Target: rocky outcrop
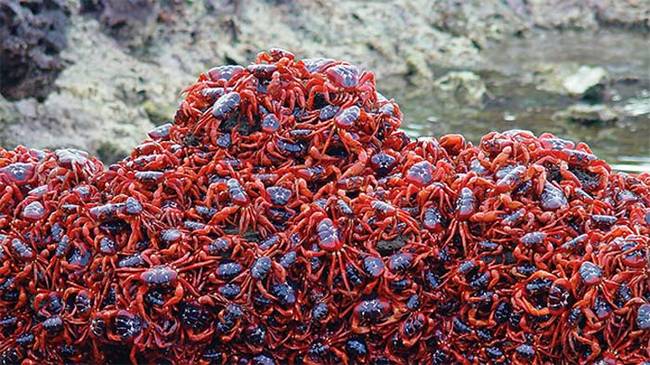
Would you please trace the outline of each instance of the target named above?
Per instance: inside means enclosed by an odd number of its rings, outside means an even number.
[[[595,67],[570,63],[560,63],[556,64],[540,64],[534,72],[535,82],[539,88],[546,91],[578,97],[594,98],[598,98],[599,94],[606,88],[608,75],[606,70],[601,67]]]
[[[492,43],[523,37],[539,29],[583,29],[590,32],[606,25],[644,30],[650,5],[630,0],[556,1],[491,0],[480,2],[409,0],[382,2],[276,1],[256,0],[153,1],[149,0],[120,1],[109,0],[44,0],[41,4],[57,4],[58,20],[52,23],[56,32],[45,32],[49,36],[61,34],[51,42],[54,51],[20,52],[17,65],[2,71],[16,81],[8,82],[3,75],[0,120],[0,145],[7,147],[27,143],[33,147],[52,147],[71,146],[97,153],[108,163],[123,157],[148,129],[171,118],[183,86],[194,80],[200,71],[216,64],[248,63],[258,50],[276,46],[287,48],[304,57],[330,57],[350,60],[376,71],[379,90],[390,96],[399,97],[414,90],[431,90],[436,79],[441,84],[446,76],[476,74],[489,91],[491,81],[482,74],[499,68],[488,53]],[[564,93],[585,95],[583,78],[578,78]],[[468,96],[479,107],[484,93],[480,87],[477,94],[461,92],[460,103]],[[13,6],[2,8],[6,15],[16,10]],[[524,82],[535,83],[539,79],[520,77]],[[0,0],[0,4],[14,4],[18,1]],[[27,37],[26,44],[41,44]],[[49,10],[35,15],[36,19],[48,14]],[[20,12],[32,12],[26,4]],[[598,78],[596,85],[606,84],[604,79]]]

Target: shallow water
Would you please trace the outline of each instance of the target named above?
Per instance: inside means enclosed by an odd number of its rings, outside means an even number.
[[[404,114],[404,128],[413,136],[438,136],[449,133],[460,133],[475,143],[485,134],[493,130],[526,129],[538,134],[549,132],[568,139],[587,142],[596,155],[607,160],[615,169],[630,172],[650,171],[650,42],[648,37],[634,33],[614,33],[601,33],[596,37],[578,33],[540,33],[524,39],[517,39],[494,45],[484,50],[491,62],[489,66],[475,71],[486,83],[488,94],[482,106],[477,107],[436,97],[434,92],[421,92],[416,95],[409,89],[399,90],[393,93]],[[530,82],[530,72],[532,65],[544,62],[575,62],[592,66],[601,66],[607,70],[611,79],[604,104],[618,111],[622,117],[615,122],[586,125],[553,118],[553,114],[581,101],[573,98],[540,90]]]

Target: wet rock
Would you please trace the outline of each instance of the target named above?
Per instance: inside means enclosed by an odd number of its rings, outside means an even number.
[[[606,87],[608,76],[607,72],[601,67],[593,67],[568,63],[561,63],[559,64],[544,64],[536,66],[534,72],[534,77],[539,89],[560,94],[574,96],[580,96],[586,99],[595,100],[602,98],[602,94]]]
[[[604,105],[598,104],[599,105],[577,104],[557,113],[552,117],[586,125],[589,125],[601,123],[611,123],[616,122],[619,118],[618,114],[612,109]]]
[[[606,71],[600,67],[581,66],[576,72],[570,75],[563,80],[563,86],[570,95],[582,95],[599,87],[602,87],[606,79],[607,75]]]
[[[44,98],[55,88],[54,81],[65,66],[59,54],[67,46],[66,35],[66,30],[70,13],[64,0],[29,1],[7,0],[0,0],[0,93],[9,100],[15,100],[30,97]]]
[[[641,117],[645,115],[650,115],[650,90],[644,89],[637,93],[634,97],[630,98],[623,103],[617,107],[617,112],[618,111],[625,116],[634,117]]]
[[[473,105],[478,105],[482,104],[483,99],[487,91],[485,84],[477,74],[466,71],[460,72],[451,72],[434,82],[434,89],[447,95],[454,98],[456,101]]]

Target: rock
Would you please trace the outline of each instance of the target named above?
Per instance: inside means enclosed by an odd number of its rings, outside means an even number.
[[[11,147],[20,144],[28,144],[34,148],[51,148],[70,147],[86,150],[101,157],[108,164],[124,157],[134,145],[140,142],[147,131],[154,127],[152,120],[158,122],[173,119],[173,110],[177,105],[182,86],[192,81],[196,75],[186,74],[179,68],[141,62],[115,45],[115,41],[100,31],[100,25],[92,19],[79,17],[73,18],[70,27],[70,42],[76,46],[65,49],[60,56],[65,60],[69,60],[71,65],[62,72],[56,82],[57,92],[51,93],[40,103],[33,97],[9,104],[15,112],[0,113],[0,141],[3,147]]]
[[[20,4],[21,13],[34,4],[65,4],[71,11],[66,16],[65,32],[54,23],[54,30],[46,33],[46,42],[61,40],[66,33],[68,47],[56,46],[52,56],[67,68],[51,73],[37,65],[49,62],[37,46],[36,58],[24,57],[33,68],[26,74],[12,74],[23,81],[15,91],[0,98],[0,142],[3,148],[25,143],[33,147],[74,147],[98,154],[108,163],[120,158],[153,126],[170,120],[183,86],[193,81],[200,71],[217,64],[248,63],[258,50],[276,46],[288,49],[302,57],[330,57],[348,60],[374,70],[379,89],[388,96],[398,96],[429,89],[441,70],[473,70],[467,73],[451,73],[437,81],[436,90],[471,105],[480,105],[486,92],[485,84],[492,86],[492,78],[483,72],[483,81],[475,73],[496,69],[488,50],[493,42],[520,39],[539,27],[556,29],[591,28],[602,23],[617,25],[618,15],[622,25],[639,28],[648,22],[647,2],[632,0],[565,1],[555,0],[486,0],[480,2],[412,0],[369,2],[325,2],[272,0],[205,0],[201,1],[107,0],[50,0],[44,1],[0,0],[0,28],[17,21],[5,4]],[[566,72],[539,72],[531,82],[566,95],[585,89],[584,83],[593,84],[592,73],[578,74],[565,89],[564,79],[578,72],[580,65],[576,65]],[[579,96],[586,98],[607,80],[583,90]],[[0,44],[9,39],[0,31]],[[47,5],[38,14],[50,14]],[[1,78],[2,89],[9,85]]]
[[[598,26],[593,6],[590,2],[582,0],[526,0],[526,6],[531,22],[537,26],[542,28],[567,29],[594,29]]]
[[[405,61],[407,69],[406,75],[411,83],[415,85],[420,85],[425,84],[433,78],[433,74],[428,65],[425,58],[423,57],[421,53],[413,52],[409,52],[405,57]]]
[[[555,119],[565,120],[586,125],[598,124],[599,123],[611,123],[615,122],[619,119],[619,115],[612,109],[604,105],[600,105],[576,104],[563,111],[558,112],[552,117]]]
[[[650,1],[628,0],[601,0],[596,3],[596,17],[600,24],[618,26],[628,28],[632,28],[640,30],[646,30],[650,29]]]
[[[23,116],[27,118],[36,118],[38,115],[37,111],[38,109],[38,103],[34,98],[32,98],[17,101],[15,104],[16,109],[19,115]]]
[[[525,31],[527,27],[525,18],[526,10],[522,0],[508,1],[439,1],[433,2],[431,16],[434,23],[441,29],[448,31],[457,36],[466,37],[481,47],[487,46],[490,40],[500,40],[509,35]]]
[[[573,74],[567,77],[563,81],[563,88],[571,95],[582,95],[592,88],[602,85],[608,75],[602,67],[579,66],[581,67]]]
[[[539,89],[560,94],[574,96],[580,96],[592,100],[597,100],[601,98],[607,82],[608,76],[606,70],[601,67],[595,67],[580,65],[573,63],[559,63],[557,64],[542,64],[536,66],[533,73],[533,77]]]
[[[619,109],[624,115],[632,117],[639,117],[645,115],[650,115],[650,92],[641,92],[638,97],[632,98],[630,99],[622,106]]]
[[[169,122],[172,118],[175,112],[175,108],[174,104],[166,104],[162,105],[152,100],[146,100],[142,105],[142,106],[150,121],[155,125],[161,125]]]
[[[10,128],[10,126],[15,124],[19,122],[19,115],[16,110],[15,104],[8,101],[0,94],[0,146],[5,147],[9,146],[13,144],[8,141],[6,136],[1,132]]]
[[[434,82],[434,89],[454,98],[457,102],[466,103],[473,105],[481,105],[484,97],[487,91],[485,84],[477,74],[467,71],[463,71],[459,72],[451,72]]]
[[[54,88],[54,81],[64,67],[59,53],[67,46],[66,31],[69,23],[68,18],[70,12],[63,0],[35,1],[0,0],[0,93],[9,100],[16,100],[30,97],[45,98]]]
[[[85,0],[81,2],[80,12],[91,15],[98,19],[102,26],[102,30],[128,47],[135,49],[142,47],[151,39],[156,27],[156,22],[162,10],[159,2],[152,0]]]

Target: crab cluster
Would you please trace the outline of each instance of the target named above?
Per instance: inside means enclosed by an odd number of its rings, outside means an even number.
[[[188,89],[172,124],[159,126],[125,159],[104,169],[101,163],[77,150],[46,152],[21,147],[0,153],[0,363],[41,363],[372,364],[474,364],[575,363],[636,364],[650,361],[650,175],[617,174],[583,144],[519,130],[485,135],[476,147],[458,134],[412,141],[400,130],[401,114],[397,104],[376,93],[374,75],[346,62],[324,59],[299,60],[287,51],[274,49],[259,54],[254,65],[210,68]]]

